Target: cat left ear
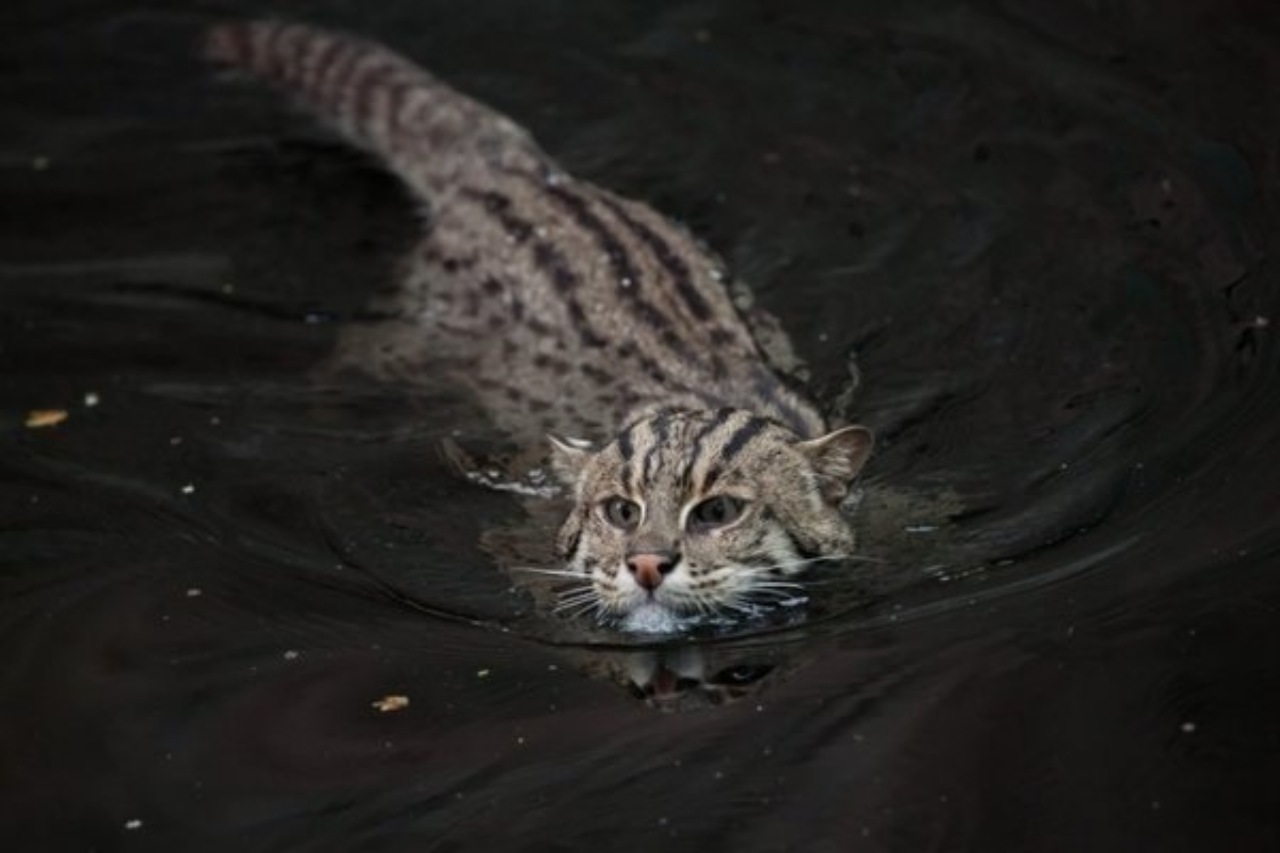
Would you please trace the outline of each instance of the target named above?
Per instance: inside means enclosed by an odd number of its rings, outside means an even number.
[[[797,443],[796,448],[807,457],[818,477],[823,498],[830,504],[839,504],[849,492],[850,486],[869,458],[874,442],[873,433],[865,427],[856,425],[839,429],[819,438]]]
[[[596,450],[592,443],[582,439],[562,437],[549,433],[547,437],[552,449],[551,468],[565,486],[575,486],[583,469]]]

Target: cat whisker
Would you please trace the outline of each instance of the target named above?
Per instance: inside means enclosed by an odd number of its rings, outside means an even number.
[[[555,608],[553,612],[564,615],[567,618],[576,618],[582,615],[595,611],[599,612],[604,604],[598,600],[589,600],[584,602],[574,602],[570,604],[560,605]]]
[[[754,586],[747,590],[747,594],[752,595],[768,595],[776,597],[780,599],[794,598],[803,593],[803,588],[790,586],[783,587]]]
[[[594,604],[599,603],[600,597],[597,591],[591,585],[582,588],[572,589],[558,594],[558,602],[555,609],[559,611],[584,604]]]
[[[676,603],[677,610],[681,612],[686,612],[691,611],[694,617],[702,617],[707,615],[711,612],[710,603],[704,595],[695,591],[690,593],[687,597],[680,598]]]
[[[770,573],[747,573],[745,579],[752,587],[779,587],[804,588],[806,584],[795,581],[781,579],[774,576]]]
[[[527,566],[514,566],[510,570],[542,575],[582,579],[586,577],[583,573],[570,570],[556,570]]]
[[[588,584],[567,588],[568,589],[557,590],[557,597],[562,600],[570,598],[581,597],[598,597],[598,592],[593,585]]]
[[[845,561],[885,563],[889,562],[883,559],[854,554],[834,554],[814,557],[783,561],[766,565],[742,567],[755,572],[770,572],[768,571],[795,569],[821,562],[840,562]]]
[[[832,555],[781,561],[764,566],[754,567],[761,571],[792,570],[820,563],[831,561],[837,561],[844,558],[841,556]]]
[[[594,603],[598,600],[596,596],[592,594],[584,594],[580,593],[572,596],[563,596],[556,605],[555,609],[558,611],[574,607],[578,605]]]
[[[566,593],[576,591],[592,591],[596,590],[596,585],[589,579],[579,578],[570,583],[563,583],[555,588],[562,593]]]
[[[807,598],[803,590],[799,589],[783,588],[753,588],[746,591],[746,595],[754,597],[766,597],[778,600],[790,600]]]
[[[724,598],[715,603],[715,609],[720,610],[730,610],[745,615],[752,615],[749,598],[749,590],[736,589],[730,591]]]

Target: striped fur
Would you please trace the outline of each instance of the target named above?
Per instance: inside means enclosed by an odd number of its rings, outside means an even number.
[[[557,450],[564,477],[575,484],[576,506],[560,532],[559,549],[571,571],[592,579],[592,593],[585,598],[602,614],[627,619],[641,613],[649,620],[655,608],[671,614],[707,614],[727,610],[750,611],[756,606],[797,597],[801,588],[791,579],[818,560],[851,555],[854,545],[853,533],[838,506],[871,449],[870,433],[862,427],[848,427],[815,440],[798,441],[794,432],[775,421],[741,409],[667,411],[632,423],[599,451],[561,445]],[[636,553],[677,555],[675,567],[656,589],[646,589],[628,565]],[[721,496],[741,503],[743,515],[730,523],[704,532],[691,520],[701,504]],[[641,519],[635,530],[620,530],[608,517],[607,504],[620,497],[639,506]]]
[[[519,126],[379,45],[302,25],[263,21],[222,25],[210,31],[205,50],[211,58],[276,84],[394,171],[430,209],[425,236],[410,256],[391,307],[396,322],[346,331],[339,360],[390,377],[443,376],[471,390],[499,425],[520,439],[545,430],[614,438],[598,450],[560,441],[555,463],[574,486],[579,503],[561,536],[569,563],[598,582],[598,610],[622,615],[646,604],[682,613],[742,603],[754,567],[847,552],[853,541],[836,505],[870,449],[869,433],[857,427],[821,444],[825,426],[819,412],[776,375],[724,288],[721,262],[687,233],[647,207],[566,175]],[[707,540],[742,545],[743,555],[715,555],[683,542],[675,509],[731,485],[747,496],[751,525],[739,521]],[[702,553],[696,563],[686,560],[654,591],[627,585],[626,553],[647,542],[661,542],[679,553]],[[608,490],[644,504],[646,525],[611,551],[597,511]],[[805,438],[828,450],[806,451]],[[737,567],[740,583],[725,580]]]

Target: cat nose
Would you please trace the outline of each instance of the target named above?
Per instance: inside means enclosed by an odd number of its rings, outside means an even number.
[[[628,555],[626,562],[628,569],[634,577],[638,585],[647,590],[654,590],[662,583],[664,576],[668,574],[675,568],[679,556],[669,552],[647,552]]]

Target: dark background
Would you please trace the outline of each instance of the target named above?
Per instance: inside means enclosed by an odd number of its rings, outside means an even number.
[[[152,5],[66,1],[8,4],[0,46],[0,826],[12,850],[1270,850],[1277,846],[1280,387],[1276,359],[1280,15],[1266,2],[430,2]],[[846,391],[851,355],[864,377],[854,409],[882,438],[869,475],[865,536],[880,560],[874,601],[840,578],[817,585],[809,623],[698,640],[709,657],[769,659],[778,673],[734,704],[661,714],[598,673],[638,641],[559,625],[538,614],[475,544],[485,531],[523,518],[519,503],[455,478],[434,450],[444,436],[490,441],[463,400],[373,382],[318,382],[314,368],[392,274],[418,214],[396,183],[266,91],[224,83],[195,57],[199,31],[214,20],[267,13],[348,29],[386,42],[522,123],[573,173],[651,203],[706,238],[789,329],[823,401]],[[411,697],[409,709],[381,715],[369,703],[392,693]],[[56,427],[25,426],[37,408],[69,413]]]

